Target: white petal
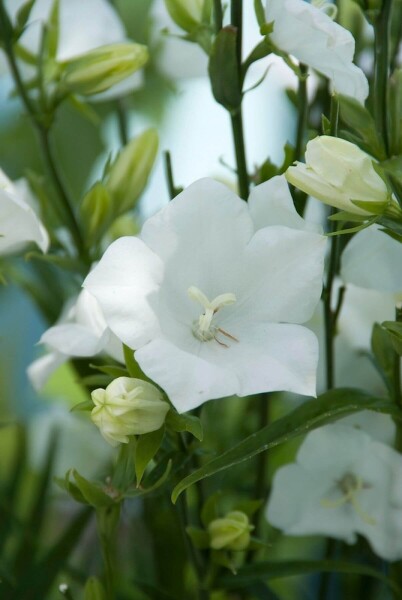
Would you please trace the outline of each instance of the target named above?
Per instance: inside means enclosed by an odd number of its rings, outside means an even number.
[[[322,287],[326,238],[315,233],[296,230],[280,226],[274,226],[259,230],[252,239],[240,264],[241,275],[238,279],[238,287],[230,290],[236,294],[238,302],[229,313],[228,318],[248,320],[254,319],[258,321],[303,323],[311,317],[320,298]]]
[[[402,292],[402,245],[385,233],[377,226],[372,226],[357,233],[348,244],[343,252],[341,266],[341,276],[344,281],[363,288],[387,292]]]
[[[204,344],[201,349],[200,356],[212,363],[232,371],[234,377],[238,378],[238,387],[233,393],[242,396],[265,392],[282,390],[309,396],[316,396],[316,374],[318,359],[318,342],[316,336],[308,329],[298,325],[237,322],[233,321],[230,326],[225,323],[222,328],[240,341],[234,342],[218,332],[216,337],[230,347],[226,348],[213,341]]]
[[[46,344],[51,348],[68,356],[85,357],[93,356],[99,353],[104,347],[109,334],[106,328],[101,336],[97,336],[88,328],[79,324],[72,323],[70,324],[63,324],[54,326],[47,330],[41,337],[40,342]]]
[[[135,357],[144,372],[154,381],[164,389],[178,412],[185,412],[195,408],[210,399],[233,395],[236,391],[238,386],[236,374],[229,369],[203,359],[193,354],[180,349],[165,339],[160,338],[152,341],[135,352]]]
[[[267,181],[253,188],[250,194],[248,202],[251,216],[256,230],[272,225],[281,225],[296,229],[311,231],[322,231],[318,227],[304,220],[296,211],[285,177],[283,175],[274,177]]]
[[[163,268],[161,260],[138,238],[125,237],[117,240],[106,251],[102,259],[84,281],[84,286],[98,301],[108,326],[118,338],[132,348],[137,348],[155,337],[159,332],[159,323],[150,304],[151,296],[156,293],[162,280]]]
[[[338,423],[346,426],[350,426],[367,433],[372,438],[375,440],[391,446],[395,443],[396,426],[391,417],[387,415],[368,410],[364,410],[353,414],[338,421]]]
[[[32,362],[27,369],[27,374],[29,379],[35,390],[40,391],[44,386],[49,378],[57,369],[61,365],[68,360],[68,357],[58,352],[51,352]]]

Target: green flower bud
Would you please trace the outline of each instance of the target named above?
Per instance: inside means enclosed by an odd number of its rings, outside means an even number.
[[[147,130],[137,137],[129,142],[119,153],[117,157],[109,169],[107,178],[105,184],[108,191],[113,199],[116,215],[121,214],[133,208],[144,189],[155,160],[158,148],[158,136],[156,130],[151,128]]]
[[[101,237],[107,227],[113,218],[114,214],[111,197],[108,191],[102,183],[97,182],[87,193],[83,199],[80,209],[80,215],[85,228],[87,246],[90,246]]]
[[[204,0],[165,0],[166,7],[172,19],[179,27],[185,31],[190,32],[200,25],[203,15]]]
[[[111,382],[105,389],[95,389],[91,395],[95,406],[91,413],[91,419],[99,428],[104,439],[113,446],[129,442],[129,436],[145,434],[160,429],[170,408],[168,403],[164,401],[161,393],[154,385],[142,380],[125,377],[119,377]]]
[[[255,527],[250,525],[248,516],[241,511],[231,511],[223,518],[215,519],[208,524],[208,531],[210,538],[210,547],[215,550],[219,550],[223,549],[237,551],[241,551],[246,549],[250,542],[250,533]]]
[[[149,55],[146,47],[132,42],[127,42],[102,46],[86,53],[72,58],[61,63],[61,82],[70,92],[82,95],[94,95],[105,91],[126,78],[139,69],[147,62]]]
[[[390,199],[386,184],[373,167],[373,159],[354,144],[339,138],[328,136],[320,136],[308,142],[306,150],[306,164],[297,162],[295,166],[289,167],[285,175],[289,183],[327,204],[352,213],[366,215],[372,214],[369,209],[365,210],[355,205],[352,201],[364,201],[366,206],[373,202],[373,212],[378,211],[378,206],[384,204],[384,210]]]

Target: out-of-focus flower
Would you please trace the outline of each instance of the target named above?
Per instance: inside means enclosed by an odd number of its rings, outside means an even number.
[[[163,209],[145,223],[140,238],[122,238],[113,243],[84,283],[87,290],[97,298],[110,329],[130,347],[136,350],[135,356],[144,372],[164,389],[177,409],[183,413],[210,399],[237,394],[241,396],[272,390],[284,390],[314,396],[317,355],[316,336],[299,324],[311,317],[321,293],[325,240],[322,235],[293,227],[294,214],[286,227],[286,210],[278,220],[269,216],[270,206],[277,205],[275,179],[253,189],[248,205],[223,185],[209,179],[203,179],[190,186]],[[261,226],[264,213],[270,226]],[[286,188],[287,200],[290,212],[291,198]],[[254,214],[260,215],[259,223],[254,221]]]
[[[356,542],[356,534],[364,535],[369,541],[375,553],[387,560],[396,560],[402,558],[402,466],[400,454],[386,445],[373,440],[369,435],[352,427],[336,424],[318,429],[307,435],[299,450],[296,462],[279,469],[273,478],[273,487],[266,514],[269,522],[289,535],[324,535],[343,540],[350,544]]]
[[[370,212],[355,205],[351,200],[379,203],[384,203],[384,208],[390,200],[389,193],[384,182],[374,169],[372,158],[354,144],[342,139],[329,136],[318,136],[307,144],[305,157],[306,163],[297,162],[295,166],[289,167],[286,173],[287,180],[296,187],[325,203],[346,211],[358,214],[370,214]]]
[[[2,170],[0,170],[0,254],[7,254],[20,249],[28,242],[34,242],[44,252],[46,252],[49,244],[49,238],[47,233],[36,213],[33,207],[35,202],[27,184],[24,180],[15,182],[11,182]]]
[[[36,389],[41,389],[53,372],[62,364],[72,357],[90,357],[103,352],[118,361],[123,362],[122,346],[120,341],[114,336],[107,326],[98,303],[87,291],[83,290],[76,299],[66,307],[58,324],[51,327],[42,335],[39,343],[44,344],[50,351],[42,357],[34,361],[28,368],[28,375],[31,382]]]
[[[281,51],[294,56],[302,63],[314,69],[329,79],[334,91],[340,94],[351,96],[363,103],[368,95],[368,82],[362,70],[353,63],[355,44],[352,34],[334,21],[326,11],[333,12],[334,6],[327,2],[318,2],[311,4],[302,0],[267,0],[266,9],[266,16],[267,22],[274,22],[274,28],[269,38]]]
[[[129,436],[145,434],[160,429],[164,422],[166,415],[169,410],[169,405],[163,398],[162,394],[154,385],[142,380],[125,377],[119,377],[111,382],[105,389],[100,388],[93,391],[91,396],[95,406],[91,413],[91,419],[96,424],[105,440],[113,446],[129,442]]]
[[[242,551],[246,549],[250,542],[250,533],[255,527],[250,524],[248,516],[244,512],[236,510],[228,513],[222,518],[218,518],[211,521],[208,526],[208,531],[210,538],[210,547],[215,550],[223,550]]]
[[[143,66],[148,61],[148,51],[145,46],[131,42],[126,42],[102,46],[67,60],[60,64],[61,72],[61,85],[73,93],[84,96],[98,94],[107,90],[120,83]]]
[[[108,0],[60,0],[59,11],[59,36],[56,60],[62,62],[72,59],[101,46],[129,41],[123,24],[117,12]],[[31,12],[29,20],[20,42],[29,52],[35,55],[39,52],[40,44],[41,29],[48,20],[54,0],[36,0]],[[137,71],[105,92],[94,96],[93,100],[106,100],[124,95],[142,86],[143,76],[141,71]],[[12,19],[14,19],[24,0],[6,0],[5,5]],[[27,76],[31,76],[32,70],[26,67]]]

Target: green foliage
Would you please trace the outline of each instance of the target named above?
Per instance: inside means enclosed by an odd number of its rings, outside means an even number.
[[[136,444],[135,453],[135,469],[137,480],[137,487],[140,486],[145,470],[158,451],[162,443],[165,431],[165,426],[163,425],[160,429],[146,434],[139,436]]]
[[[302,405],[287,415],[246,438],[232,448],[228,450],[182,480],[174,489],[172,495],[172,501],[176,502],[180,494],[186,489],[198,481],[211,476],[249,459],[261,452],[265,451],[325,424],[335,421],[343,416],[366,409],[393,415],[398,420],[402,420],[402,413],[395,405],[384,399],[373,397],[362,391],[354,389],[343,389],[339,388],[328,392],[315,399],[307,401]]]
[[[220,30],[216,37],[211,52],[208,69],[211,82],[212,90],[215,100],[229,111],[235,113],[240,106],[242,100],[241,83],[239,75],[239,70],[237,50],[238,41],[236,28],[228,26]]]

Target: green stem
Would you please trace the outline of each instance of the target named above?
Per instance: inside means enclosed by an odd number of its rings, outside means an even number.
[[[71,204],[60,178],[50,145],[48,131],[48,124],[51,120],[48,115],[43,115],[37,111],[37,108],[30,98],[28,94],[23,81],[15,58],[12,40],[7,36],[5,36],[4,47],[8,62],[17,90],[34,127],[37,132],[46,165],[61,203],[61,211],[59,211],[62,222],[67,222],[73,238],[81,256],[86,256],[85,246],[82,239],[80,229]],[[7,16],[2,2],[0,0],[0,21],[2,26],[5,27]]]
[[[237,172],[239,193],[243,199],[247,199],[249,192],[249,178],[248,174],[245,147],[242,108],[241,103],[236,111],[231,112],[231,122],[237,168]],[[242,0],[232,0],[231,7],[231,25],[236,28],[237,32],[236,52],[238,75],[239,83],[242,79],[241,65],[242,59],[242,33],[243,29],[242,14]]]
[[[236,158],[239,193],[241,198],[247,199],[249,192],[249,180],[246,162],[244,137],[243,128],[242,110],[241,106],[236,113],[231,115],[231,120],[234,144]]]
[[[106,595],[109,600],[115,600],[115,587],[114,574],[113,563],[111,554],[110,549],[110,541],[102,535],[100,535],[102,553],[104,569],[104,575]]]
[[[377,129],[381,135],[387,152],[389,148],[387,111],[388,101],[388,86],[390,55],[390,37],[391,15],[393,0],[384,0],[381,12],[374,25],[375,39],[375,61],[374,84],[374,113]]]
[[[221,0],[214,0],[213,8],[214,12],[214,18],[215,30],[217,34],[222,28],[223,24],[223,12],[222,7]]]
[[[329,572],[323,572],[321,576],[318,597],[319,600],[328,600],[331,578],[332,574]],[[337,543],[335,539],[329,538],[326,543],[325,554],[325,560],[329,560],[334,557]]]
[[[119,132],[121,144],[123,146],[127,145],[129,140],[128,129],[128,123],[127,114],[125,109],[123,100],[116,100],[117,115]]]
[[[304,153],[305,137],[307,126],[308,112],[307,81],[305,77],[301,77],[298,82],[298,90],[297,94],[298,104],[298,113],[294,157],[294,161],[300,161]],[[295,206],[299,214],[303,217],[307,198],[307,194],[293,188],[295,202]],[[303,75],[307,75],[307,67],[301,63],[300,68]]]

